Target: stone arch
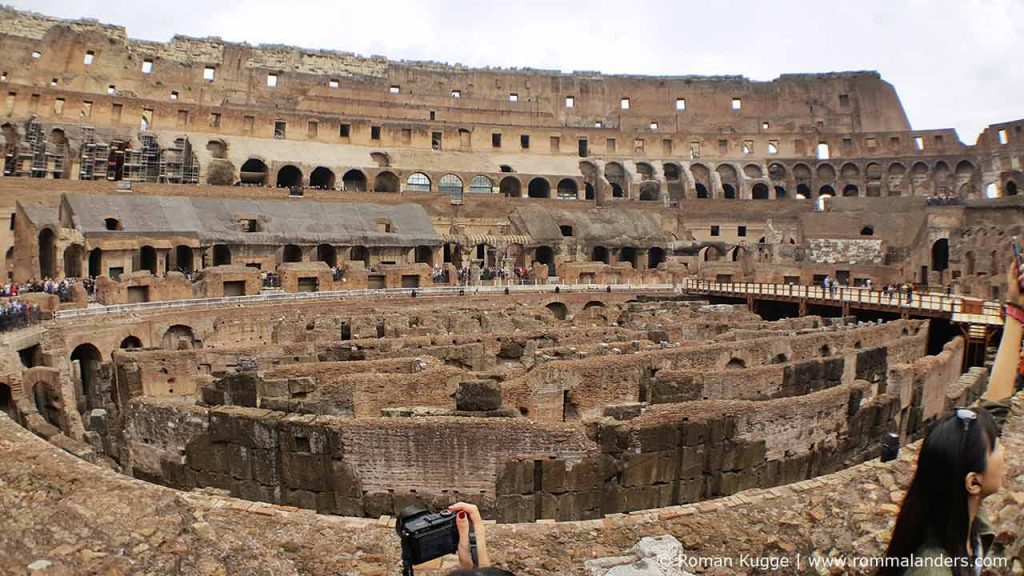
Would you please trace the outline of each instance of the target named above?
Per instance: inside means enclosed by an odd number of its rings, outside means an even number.
[[[899,196],[903,194],[904,183],[907,171],[905,166],[899,162],[893,162],[887,167],[888,190],[890,196]]]
[[[213,258],[213,266],[230,265],[232,260],[232,255],[229,246],[222,244],[217,244],[212,246]]]
[[[545,178],[537,177],[530,180],[528,187],[528,196],[531,198],[550,198],[550,183]]]
[[[349,252],[349,261],[356,262],[363,262],[366,268],[370,268],[370,253],[367,247],[363,246],[353,246]]]
[[[759,182],[754,185],[752,189],[752,198],[756,200],[766,200],[770,198],[770,193],[769,189],[767,185]]]
[[[625,246],[620,249],[619,261],[631,264],[634,269],[637,269],[637,249],[632,246]]]
[[[858,166],[851,162],[847,162],[842,165],[840,171],[843,180],[849,181],[858,179],[860,174],[860,170]]]
[[[186,245],[177,245],[175,248],[175,258],[176,268],[183,273],[189,273],[194,271],[194,265],[193,252],[192,248]]]
[[[974,165],[970,161],[966,160],[962,160],[956,164],[956,172],[957,176],[969,178],[973,176],[975,169]]]
[[[615,198],[621,198],[625,197],[625,192],[628,188],[629,176],[622,164],[614,161],[606,164],[604,168],[604,173],[605,179],[612,188],[612,196]]]
[[[0,383],[0,411],[6,414],[12,419],[17,419],[17,411],[11,388],[8,383]]]
[[[607,247],[603,246],[596,246],[592,248],[591,261],[596,262],[602,262],[608,265],[609,261],[609,251]]]
[[[813,192],[807,184],[802,183],[797,185],[797,198],[802,199],[813,198]]]
[[[462,199],[464,192],[464,184],[461,178],[454,174],[449,173],[442,176],[439,181],[439,191],[443,194],[448,195],[451,199],[458,200]]]
[[[665,261],[666,257],[666,254],[664,249],[660,247],[650,247],[648,250],[648,269],[656,269],[658,265]]]
[[[99,248],[95,248],[89,252],[88,269],[88,273],[89,277],[95,278],[103,274],[104,272],[102,264],[102,250]]]
[[[859,188],[854,184],[847,184],[843,189],[842,195],[845,197],[857,197],[859,194]]]
[[[522,197],[522,186],[520,180],[513,176],[506,176],[499,182],[499,191],[502,196],[509,197]]]
[[[395,193],[399,192],[400,185],[398,177],[392,171],[381,171],[375,178],[373,188],[375,192],[380,192]]]
[[[288,263],[297,263],[303,261],[303,251],[298,245],[292,244],[287,244],[283,246],[281,256],[281,262]]]
[[[702,164],[697,163],[691,165],[690,170],[694,180],[694,186],[696,197],[701,199],[710,198],[711,183],[710,170]]]
[[[100,391],[100,368],[102,361],[102,356],[98,349],[92,343],[85,343],[78,346],[71,352],[70,359],[74,368],[77,363],[74,373],[76,387],[77,403],[78,410],[83,413],[93,409],[103,407]]]
[[[337,251],[335,247],[330,244],[323,243],[316,246],[316,259],[317,261],[326,263],[329,267],[334,268],[337,264]]]
[[[427,175],[421,172],[414,172],[407,177],[406,184],[406,190],[413,192],[430,192],[431,188],[431,180]]]
[[[872,162],[867,165],[865,169],[865,176],[867,189],[866,192],[866,196],[871,197],[876,197],[881,196],[882,175],[883,173],[882,166],[876,162]]]
[[[133,335],[129,335],[123,339],[119,345],[119,349],[138,349],[143,347],[142,341],[137,337]]]
[[[557,197],[560,199],[568,199],[573,200],[578,199],[578,185],[575,180],[568,178],[564,178],[558,182],[557,189]]]
[[[594,307],[598,307],[605,308],[607,307],[605,303],[601,301],[595,300],[591,300],[586,303],[583,307],[583,311]]]
[[[309,186],[314,189],[331,190],[335,188],[336,177],[333,171],[328,168],[321,166],[319,166],[312,171],[309,180]]]
[[[822,163],[817,166],[816,171],[817,178],[823,183],[830,184],[836,180],[836,172],[834,167],[828,163]]]
[[[483,194],[491,194],[493,191],[494,183],[489,177],[481,175],[476,175],[471,180],[469,189],[470,193]]]
[[[763,177],[763,170],[759,165],[755,164],[748,164],[743,167],[743,171],[746,177],[752,179],[758,179]]]
[[[64,250],[63,259],[63,268],[65,277],[76,278],[82,277],[82,265],[84,257],[84,247],[78,244],[71,244]]]
[[[276,178],[276,187],[281,188],[285,188],[298,187],[302,186],[303,180],[303,175],[300,169],[293,165],[289,164],[279,168]]]
[[[544,307],[549,310],[558,320],[565,320],[568,315],[568,310],[565,304],[561,302],[551,302]]]
[[[161,339],[161,347],[167,350],[187,350],[191,349],[202,348],[202,342],[196,337],[192,327],[184,324],[176,324],[169,327],[164,333]]]
[[[963,269],[962,274],[966,277],[974,276],[976,272],[976,259],[974,251],[967,251],[963,257]]]
[[[662,167],[663,167],[663,171],[666,181],[675,181],[681,179],[681,168],[678,164],[669,162],[663,162]]]
[[[158,270],[158,257],[156,249],[152,246],[148,245],[144,245],[139,250],[139,270],[148,270],[151,274],[156,275]]]
[[[1006,180],[1004,188],[1005,192],[1004,196],[1016,196],[1019,192],[1019,188],[1016,181],[1011,179]]]
[[[709,245],[701,249],[698,254],[699,259],[706,262],[718,261],[722,258],[723,254],[717,246],[713,245]]]
[[[422,245],[416,247],[414,253],[414,263],[424,263],[430,266],[434,266],[434,250],[429,246]]]
[[[541,246],[535,249],[535,261],[548,266],[548,276],[557,276],[555,266],[554,250],[549,246]]]
[[[51,278],[56,277],[56,249],[55,242],[56,238],[53,230],[49,228],[43,228],[38,235],[39,261],[39,278]]]
[[[363,192],[367,191],[367,177],[361,170],[355,169],[351,169],[343,174],[342,181],[343,190],[350,192]]]
[[[639,188],[639,201],[657,201],[661,199],[661,191],[659,182],[652,180],[647,180],[640,183]]]
[[[941,272],[948,269],[949,259],[949,241],[945,238],[940,238],[933,243],[931,249],[931,270],[937,272]]]
[[[210,155],[214,159],[227,159],[227,145],[223,139],[212,139],[207,142],[206,148]]]
[[[779,182],[785,182],[787,178],[787,169],[782,163],[772,163],[768,169],[769,177],[772,181]]]
[[[653,165],[647,162],[639,161],[635,163],[637,170],[638,175],[640,176],[641,180],[653,180],[655,177],[655,171]]]

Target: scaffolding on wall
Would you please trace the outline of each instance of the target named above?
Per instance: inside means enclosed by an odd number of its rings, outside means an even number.
[[[139,140],[141,145],[138,149],[125,149],[124,154],[123,170],[121,179],[132,182],[157,182],[160,174],[160,148],[155,135],[149,134],[140,134]]]
[[[187,136],[175,139],[173,146],[163,149],[160,156],[159,171],[159,183],[197,184],[199,179],[199,166]]]
[[[81,132],[80,166],[79,175],[79,180],[94,180],[99,178],[106,179],[110,157],[110,146],[106,143],[96,143],[95,138],[95,127],[82,127]]]

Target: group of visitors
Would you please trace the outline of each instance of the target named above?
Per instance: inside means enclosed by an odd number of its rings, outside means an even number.
[[[41,319],[41,313],[37,305],[24,302],[20,300],[10,300],[0,304],[0,332],[23,328],[36,323]]]
[[[438,266],[434,266],[432,270],[432,279],[435,284],[447,284],[449,281],[449,275],[448,270],[444,267]]]
[[[263,288],[280,288],[280,278],[275,272],[263,270],[260,275]]]
[[[913,296],[914,290],[913,286],[907,283],[885,283],[882,288],[882,293],[887,296],[889,301],[891,301],[898,296],[900,300],[904,300],[910,305],[913,301]]]
[[[0,290],[0,297],[14,297],[20,294],[33,293],[46,293],[58,296],[61,302],[67,302],[71,300],[71,287],[80,282],[88,294],[93,294],[95,283],[92,278],[67,278],[60,280],[46,278],[41,280],[32,280],[22,283],[6,282]]]
[[[955,196],[942,196],[944,197],[929,196],[926,200],[926,206],[956,206],[961,205],[961,201],[959,197]]]

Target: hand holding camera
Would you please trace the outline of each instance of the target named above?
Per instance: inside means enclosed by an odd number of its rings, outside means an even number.
[[[404,575],[413,575],[413,566],[453,553],[458,555],[461,570],[470,570],[490,566],[484,524],[478,508],[472,504],[459,502],[437,512],[431,512],[420,506],[407,506],[401,513],[396,523],[396,531],[401,538]]]

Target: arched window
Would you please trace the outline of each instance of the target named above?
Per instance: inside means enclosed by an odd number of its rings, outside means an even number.
[[[296,167],[292,165],[286,165],[280,169],[277,175],[276,186],[279,188],[287,188],[301,186],[303,177],[302,172]]]
[[[461,198],[463,191],[463,181],[457,176],[453,174],[447,174],[442,176],[439,182],[439,189],[442,194],[447,194],[453,198]]]
[[[342,179],[343,183],[343,190],[351,192],[365,192],[367,189],[367,179],[365,175],[361,170],[353,169],[348,171],[344,174]]]
[[[262,160],[254,158],[250,158],[243,163],[240,170],[240,180],[242,184],[255,185],[262,185],[266,184],[268,170],[266,165]]]
[[[486,176],[479,175],[473,177],[470,184],[470,193],[487,194],[493,193],[493,182]]]
[[[311,188],[328,190],[333,189],[335,185],[335,174],[329,169],[321,166],[314,169],[310,176],[310,180],[309,183]]]
[[[499,191],[502,196],[509,197],[521,197],[521,182],[515,177],[509,176],[501,179],[499,186]]]
[[[574,200],[578,198],[578,187],[576,181],[567,178],[559,181],[557,189],[557,194],[559,199],[569,199]]]
[[[770,198],[769,188],[763,183],[758,183],[753,186],[752,191],[752,198],[756,200],[766,200]]]
[[[531,198],[550,198],[550,185],[546,179],[537,177],[531,180],[528,187],[528,196]]]
[[[431,182],[427,175],[419,172],[417,172],[410,175],[407,179],[406,190],[414,192],[430,192]]]
[[[378,174],[375,179],[374,186],[374,192],[387,192],[391,193],[399,191],[399,181],[397,176],[393,173],[389,171],[385,171]]]

